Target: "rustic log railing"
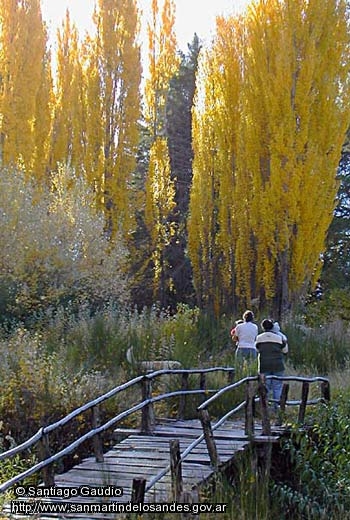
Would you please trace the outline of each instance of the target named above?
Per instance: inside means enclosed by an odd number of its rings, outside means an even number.
[[[173,397],[180,397],[178,418],[183,417],[187,396],[199,394],[206,395],[218,391],[206,388],[206,375],[210,373],[219,372],[227,373],[227,378],[230,383],[233,379],[234,369],[230,367],[214,367],[205,369],[167,369],[155,371],[145,375],[141,375],[113,389],[94,400],[87,403],[73,411],[59,421],[40,428],[31,438],[19,445],[0,454],[0,462],[37,445],[39,461],[30,468],[15,476],[0,485],[0,493],[4,492],[14,485],[36,473],[41,471],[44,484],[48,486],[54,485],[54,473],[53,464],[67,455],[75,451],[84,442],[91,439],[93,443],[93,450],[97,462],[103,462],[103,450],[101,434],[135,413],[141,410],[141,433],[152,433],[155,419],[153,406],[156,402]],[[78,416],[87,411],[91,411],[91,429],[63,449],[54,454],[50,454],[50,434],[68,423]],[[100,424],[99,408],[102,403],[128,389],[141,384],[142,401],[137,404],[113,417],[104,424]],[[176,374],[181,375],[181,390],[175,391],[152,397],[152,381],[162,376]],[[200,377],[198,389],[189,390],[189,375],[198,374]]]
[[[228,367],[215,367],[207,369],[166,369],[139,376],[118,387],[73,411],[61,420],[39,429],[37,433],[19,446],[0,454],[0,462],[38,444],[40,461],[30,468],[0,485],[0,492],[4,492],[15,484],[42,470],[43,483],[47,486],[54,485],[53,463],[73,452],[86,440],[92,439],[95,458],[97,462],[103,462],[104,458],[103,454],[101,434],[136,412],[141,411],[141,424],[140,433],[151,434],[155,426],[154,403],[173,397],[180,397],[178,416],[182,417],[185,409],[186,397],[190,395],[204,395],[213,394],[197,408],[204,432],[197,438],[180,454],[178,442],[170,440],[170,463],[146,484],[145,479],[135,479],[133,483],[132,496],[135,501],[142,501],[145,494],[166,474],[171,471],[173,496],[177,498],[183,494],[181,463],[204,438],[212,466],[215,470],[220,464],[214,436],[214,431],[240,410],[245,410],[245,436],[240,435],[236,440],[253,440],[257,442],[271,442],[277,438],[271,436],[271,429],[266,391],[265,379],[262,375],[246,377],[233,383],[233,369]],[[306,406],[330,401],[330,388],[328,379],[321,377],[308,378],[284,376],[285,377],[267,376],[271,378],[280,379],[284,382],[282,392],[280,407],[284,413],[286,406],[299,406],[298,421],[302,424],[305,419]],[[79,415],[89,410],[91,410],[92,428],[65,448],[52,455],[50,453],[49,434],[66,424]],[[122,412],[101,425],[99,411],[101,403],[136,385],[141,385],[142,401]],[[208,411],[211,405],[221,399],[223,395],[242,387],[246,387],[246,399],[229,411],[212,425]],[[181,389],[152,397],[152,381],[164,375],[181,374]],[[206,389],[206,377],[210,372],[227,372],[228,384],[218,390]],[[289,382],[302,383],[301,400],[292,401],[288,400]],[[262,429],[261,435],[254,437],[254,426],[255,406],[257,401],[260,402]],[[321,395],[318,399],[308,399],[309,389],[311,383],[320,383]],[[199,374],[199,389],[189,389],[189,377],[193,374]]]
[[[244,378],[221,389],[198,407],[199,414],[203,429],[203,433],[207,446],[209,456],[213,467],[217,467],[219,463],[214,438],[212,432],[220,425],[240,409],[245,408],[245,433],[248,438],[253,438],[254,434],[254,425],[255,405],[256,401],[260,402],[262,433],[258,438],[254,438],[255,441],[271,441],[271,426],[266,387],[266,379],[275,379],[283,381],[282,394],[280,402],[280,409],[279,413],[283,415],[287,406],[299,406],[298,422],[301,426],[304,422],[306,407],[309,405],[316,405],[319,403],[327,403],[330,399],[330,388],[329,379],[322,377],[275,376],[267,376],[259,375]],[[211,424],[208,410],[209,406],[222,397],[225,393],[230,391],[243,385],[246,384],[246,400],[236,407],[235,409],[231,410],[213,426]],[[301,383],[302,387],[300,400],[287,400],[289,389],[289,382]],[[310,384],[320,382],[320,397],[308,400]],[[275,402],[272,398],[269,402]],[[257,384],[257,389],[253,386]]]
[[[198,444],[205,440],[212,468],[217,469],[220,463],[213,433],[230,418],[241,410],[245,409],[245,436],[240,435],[236,440],[254,440],[254,442],[270,443],[276,441],[276,437],[271,435],[271,428],[266,391],[266,379],[279,379],[285,381],[282,388],[281,407],[284,411],[286,406],[299,406],[298,423],[303,424],[306,406],[330,402],[330,390],[329,379],[322,377],[313,377],[309,378],[294,376],[266,376],[259,375],[246,377],[222,388],[204,402],[197,408],[204,432],[186,448],[180,457],[171,453],[171,463],[163,469],[145,485],[145,492],[151,490],[171,469],[172,479],[175,474],[178,481],[172,484],[173,489],[179,490],[183,488],[181,472],[177,470],[177,465],[180,465]],[[246,399],[229,411],[213,424],[211,424],[208,407],[228,392],[246,385]],[[287,401],[289,386],[289,382],[302,383],[302,393],[301,400]],[[254,410],[256,401],[260,401],[261,409],[262,433],[258,436],[254,436]],[[320,383],[321,395],[318,399],[307,400],[310,383]],[[257,384],[257,389],[252,385]]]

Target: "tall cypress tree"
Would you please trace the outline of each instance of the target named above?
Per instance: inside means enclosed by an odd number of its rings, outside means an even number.
[[[333,219],[327,234],[326,250],[323,256],[323,269],[321,274],[322,286],[326,289],[340,288],[349,287],[350,279],[350,155],[349,132],[342,151],[342,155],[338,170],[339,188],[337,196],[337,204],[334,213]]]
[[[168,137],[168,142],[172,177],[175,184],[175,199],[176,205],[172,217],[176,223],[176,233],[167,252],[168,263],[169,267],[168,274],[172,281],[172,289],[168,295],[168,304],[173,304],[180,301],[190,301],[193,295],[192,274],[189,258],[186,254],[187,242],[187,236],[186,223],[188,215],[190,189],[192,181],[192,162],[193,158],[192,141],[192,111],[199,54],[201,46],[198,36],[195,34],[192,41],[188,46],[187,54],[181,53],[181,62],[178,72],[171,80],[168,96],[166,124],[166,133]]]

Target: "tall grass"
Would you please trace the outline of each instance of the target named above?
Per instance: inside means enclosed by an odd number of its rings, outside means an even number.
[[[154,306],[139,312],[135,309],[122,309],[108,307],[92,316],[88,309],[82,309],[78,315],[64,309],[41,316],[34,329],[29,330],[19,326],[10,336],[4,332],[0,341],[0,374],[3,386],[0,402],[0,412],[6,419],[7,429],[25,434],[37,426],[40,421],[46,422],[58,417],[126,380],[134,375],[133,367],[127,363],[126,352],[132,346],[136,360],[177,359],[186,368],[199,366],[204,367],[217,365],[236,366],[235,380],[258,372],[256,362],[249,366],[235,363],[234,350],[229,334],[230,321],[227,317],[216,320],[186,306],[180,306],[176,315]],[[349,355],[350,332],[346,325],[340,320],[315,328],[300,327],[295,319],[287,322],[284,330],[288,336],[290,351],[288,356],[287,373],[321,375],[346,369],[350,366]],[[219,387],[226,383],[224,374],[209,377],[208,386]],[[228,407],[234,402],[229,392],[220,405],[221,410]],[[244,399],[243,393],[237,399]]]
[[[62,310],[50,318],[45,334],[48,348],[52,352],[65,348],[67,362],[72,366],[87,369],[109,370],[112,374],[118,367],[126,365],[126,351],[133,346],[134,357],[138,360],[145,360],[177,359],[185,366],[197,365],[202,348],[198,340],[197,330],[199,315],[198,310],[192,310],[184,306],[180,307],[175,315],[154,306],[150,309],[146,308],[139,312],[135,309],[121,309],[110,307],[92,316],[85,310],[77,316],[66,315]]]
[[[9,447],[8,435],[19,443],[43,425],[58,419],[77,407],[131,378],[136,373],[126,359],[126,352],[132,346],[136,360],[176,359],[185,367],[235,366],[235,380],[258,373],[256,363],[249,365],[235,363],[234,350],[229,334],[231,320],[227,317],[216,320],[186,306],[180,306],[176,314],[154,307],[140,311],[133,309],[122,309],[109,306],[92,316],[89,309],[83,309],[77,314],[72,314],[68,308],[42,314],[32,329],[19,326],[10,333],[3,331],[0,337],[0,374],[2,385],[0,404],[3,449]],[[349,329],[343,321],[337,320],[321,326],[305,327],[295,318],[284,324],[284,332],[288,335],[289,351],[286,374],[327,375],[331,381],[331,389],[340,388],[345,396],[350,384]],[[230,501],[229,513],[221,518],[254,518],[254,508],[258,499],[261,518],[273,517],[271,503],[267,506],[266,495],[261,496],[249,464],[240,468],[241,481],[217,486],[215,501]],[[241,392],[228,392],[209,411],[214,416],[221,415],[245,399],[243,387]],[[219,388],[227,383],[226,374],[210,374],[207,381],[207,388]],[[131,395],[128,402],[116,402],[111,409],[104,412],[111,415],[137,397]],[[282,509],[289,501],[287,496],[276,495],[276,501]],[[202,398],[194,397],[190,408],[195,408]],[[179,381],[166,384],[170,390],[179,385]],[[175,402],[169,401],[169,415],[175,408]],[[190,381],[190,386],[199,388],[194,376]],[[322,470],[321,462],[316,466],[315,475]],[[9,475],[12,468],[4,468]]]
[[[155,307],[139,312],[135,309],[122,309],[108,307],[92,316],[88,309],[82,309],[78,315],[62,308],[57,311],[40,316],[35,327],[30,330],[20,325],[10,334],[4,330],[0,339],[0,373],[3,389],[0,399],[0,413],[7,430],[15,434],[16,439],[28,437],[42,425],[56,420],[75,408],[131,378],[134,374],[133,367],[127,363],[126,352],[132,346],[136,358],[149,360],[178,359],[184,367],[198,366],[208,362],[207,354],[202,345],[202,330],[199,335],[199,312],[182,305],[176,315]]]
[[[320,374],[326,375],[335,370],[342,369],[348,364],[350,357],[350,329],[347,323],[336,318],[334,321],[314,327],[309,327],[301,326],[294,322],[287,323],[285,330],[288,339],[290,350],[288,357],[293,366],[297,368],[311,368],[316,372]]]

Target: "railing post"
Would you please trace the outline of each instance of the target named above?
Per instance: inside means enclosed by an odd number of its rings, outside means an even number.
[[[228,384],[232,384],[234,381],[234,370],[229,370],[227,376],[227,380]]]
[[[153,403],[151,402],[146,405],[146,406],[142,408],[141,427],[141,432],[147,434],[152,433],[154,426],[155,421]],[[141,380],[142,394],[142,401],[146,401],[152,399],[152,383],[151,379],[146,376]]]
[[[278,420],[277,425],[282,425],[283,420],[285,416],[287,399],[288,399],[289,388],[289,384],[288,383],[284,383],[282,387],[282,390],[280,400],[280,409],[278,415]]]
[[[211,464],[214,469],[217,469],[219,463],[219,459],[215,442],[212,429],[210,420],[208,410],[204,409],[200,409],[199,412],[204,435],[209,455]]]
[[[179,502],[183,490],[182,471],[179,439],[175,439],[170,441],[170,466],[171,472],[172,494],[172,498],[175,502]]]
[[[145,489],[146,483],[146,479],[142,478],[134,478],[132,484],[131,499],[131,503],[139,504],[143,504],[144,502]]]
[[[98,463],[104,462],[103,445],[102,438],[100,432],[93,437],[93,446],[95,457],[96,462],[100,462]],[[99,406],[97,405],[92,408],[92,425],[93,429],[97,428],[101,425],[100,414]]]
[[[322,381],[321,384],[321,395],[325,402],[328,403],[330,400],[330,386],[329,381]]]
[[[205,392],[206,388],[206,375],[205,373],[201,373],[200,375],[199,388]],[[201,397],[202,397],[202,401],[204,401],[206,400],[206,396],[204,392]]]
[[[280,409],[282,413],[285,413],[289,390],[289,385],[288,383],[284,383],[282,387],[282,389],[280,401]]]
[[[42,437],[38,443],[38,455],[39,461],[47,460],[51,456],[49,444],[49,435],[44,433]],[[49,464],[49,465],[43,468],[42,471],[43,482],[46,487],[55,486],[54,473],[53,464]]]
[[[254,403],[255,391],[254,386],[252,381],[248,381],[246,388],[246,393],[245,416],[245,434],[248,436],[254,436]]]
[[[182,393],[180,397],[180,400],[178,414],[178,419],[183,419],[185,414],[186,400],[186,393]],[[188,378],[189,374],[187,372],[182,374],[181,385],[181,390],[182,392],[186,392],[188,389]]]
[[[309,383],[304,381],[302,385],[302,390],[301,401],[299,409],[298,422],[301,424],[305,423],[304,422],[305,414],[307,403],[309,391]]]
[[[258,383],[258,390],[260,401],[261,410],[262,418],[262,435],[271,435],[271,427],[268,409],[267,391],[266,384],[266,378],[263,374],[259,374]]]

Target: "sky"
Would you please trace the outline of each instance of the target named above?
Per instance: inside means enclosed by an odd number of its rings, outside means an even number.
[[[239,12],[250,0],[175,0],[176,8],[176,23],[175,28],[177,37],[178,47],[185,51],[187,50],[187,43],[192,41],[195,31],[201,40],[208,40],[215,26],[215,19],[217,15],[227,15]],[[81,34],[86,30],[91,29],[92,25],[91,21],[95,0],[42,0],[42,8],[43,18],[48,24],[51,34],[55,34],[56,28],[61,25],[67,7],[69,8],[71,17],[75,22]],[[138,0],[140,7],[147,16],[147,11],[149,13],[151,0]],[[162,5],[161,0],[158,3]]]

